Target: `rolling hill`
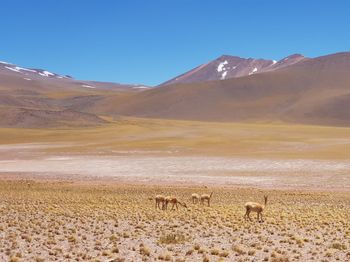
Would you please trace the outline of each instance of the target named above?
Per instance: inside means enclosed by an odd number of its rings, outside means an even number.
[[[33,128],[65,126],[81,126],[98,125],[108,122],[93,113],[81,112],[81,105],[87,107],[98,100],[110,95],[115,96],[130,92],[138,92],[148,87],[141,85],[122,84],[94,81],[87,81],[77,80],[69,76],[64,76],[41,69],[24,68],[7,62],[0,62],[0,126],[5,127],[28,127]]]

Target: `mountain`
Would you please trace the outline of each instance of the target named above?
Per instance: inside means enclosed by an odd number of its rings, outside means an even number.
[[[109,90],[128,91],[141,89],[148,88],[146,85],[125,84],[106,82],[93,81],[77,80],[70,76],[66,75],[62,75],[55,73],[42,69],[37,69],[27,68],[19,66],[6,62],[0,61],[0,85],[11,84],[10,81],[16,82],[15,85],[21,82],[21,86],[31,86],[31,81],[35,81],[35,85],[45,85],[48,87],[53,86],[54,88],[61,87],[63,88],[67,87],[71,89],[73,88],[84,89],[104,89]]]
[[[230,79],[264,72],[273,71],[286,67],[307,59],[307,58],[299,54],[294,54],[278,61],[272,60],[258,59],[248,58],[248,59],[235,56],[224,55],[206,64],[201,65],[187,72],[165,82],[160,85],[161,86],[175,84],[191,83],[209,81]]]
[[[6,62],[0,62],[0,126],[5,127],[44,127],[67,126],[76,126],[99,125],[107,122],[96,114],[87,112],[82,112],[82,108],[88,107],[95,102],[108,96],[116,96],[128,93],[139,92],[148,88],[143,85],[137,85],[90,81],[77,80],[69,76],[62,75],[42,69],[35,69],[23,67]]]
[[[132,94],[122,100],[115,101],[113,109],[115,113],[128,116],[148,117],[155,118],[196,120],[209,121],[232,121],[273,122],[277,121],[326,125],[350,126],[350,52],[334,54],[310,59],[305,59],[282,67],[289,58],[280,61],[274,65],[280,64],[279,70],[267,70],[263,73],[222,80],[183,84],[161,86],[141,93]]]
[[[54,127],[99,125],[108,123],[107,119],[123,116],[206,121],[281,122],[335,126],[350,126],[350,51],[313,58],[305,58],[299,55],[294,55],[271,64],[268,60],[247,60],[234,59],[243,63],[251,63],[241,74],[227,79],[162,85],[155,88],[142,88],[142,86],[124,85],[90,81],[82,81],[52,73],[42,73],[46,70],[27,71],[11,66],[19,72],[6,68],[7,64],[1,64],[0,75],[0,127]],[[217,70],[220,64],[227,60],[227,64],[220,66],[221,72],[228,69],[233,62],[226,57],[223,62],[217,61],[212,68]],[[258,71],[249,75],[249,70],[259,65]],[[233,74],[232,72],[227,72],[226,76]]]

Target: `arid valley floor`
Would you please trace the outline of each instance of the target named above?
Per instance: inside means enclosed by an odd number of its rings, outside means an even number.
[[[0,128],[0,261],[230,261],[350,261],[350,139],[349,128],[267,123],[254,124],[244,123],[219,123],[128,118],[120,118],[100,127],[36,129],[26,129]],[[253,221],[244,221],[244,204],[248,201],[263,202],[263,195],[268,195],[268,202],[263,212],[265,221],[258,224],[253,213]],[[187,204],[187,208],[180,206],[178,211],[155,210],[155,199],[156,194],[173,195]],[[191,193],[212,193],[213,197],[211,207],[191,203]]]

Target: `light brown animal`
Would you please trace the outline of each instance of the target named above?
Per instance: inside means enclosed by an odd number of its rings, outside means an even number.
[[[165,208],[165,201],[166,199],[164,195],[156,195],[155,200],[155,208],[157,209],[164,210]]]
[[[187,207],[186,203],[182,202],[181,202],[175,197],[171,196],[167,196],[165,199],[165,208],[163,209],[167,210],[169,202],[170,203],[172,204],[171,210],[174,210],[176,206],[176,210],[178,210],[178,204],[186,208],[187,208]]]
[[[265,208],[266,204],[267,206],[267,201],[268,197],[266,196],[264,196],[264,205],[259,203],[253,202],[249,202],[245,203],[245,206],[246,212],[244,216],[244,217],[247,221],[248,218],[251,222],[252,221],[250,215],[251,212],[256,212],[257,214],[257,219],[259,222],[263,222],[263,218],[262,213]]]
[[[192,203],[195,204],[199,203],[200,197],[200,195],[196,193],[193,193],[191,197],[192,199]]]
[[[210,205],[210,203],[213,193],[212,191],[210,195],[208,194],[202,194],[200,198],[201,204],[203,205],[206,200],[209,207]]]

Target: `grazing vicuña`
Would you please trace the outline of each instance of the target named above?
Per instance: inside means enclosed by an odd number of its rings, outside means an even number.
[[[252,212],[256,212],[257,214],[257,219],[259,222],[263,222],[263,220],[262,213],[265,208],[265,207],[267,203],[267,196],[264,196],[264,204],[262,204],[254,202],[247,202],[245,205],[246,212],[244,216],[245,219],[249,218],[250,222],[251,221],[250,214]]]

